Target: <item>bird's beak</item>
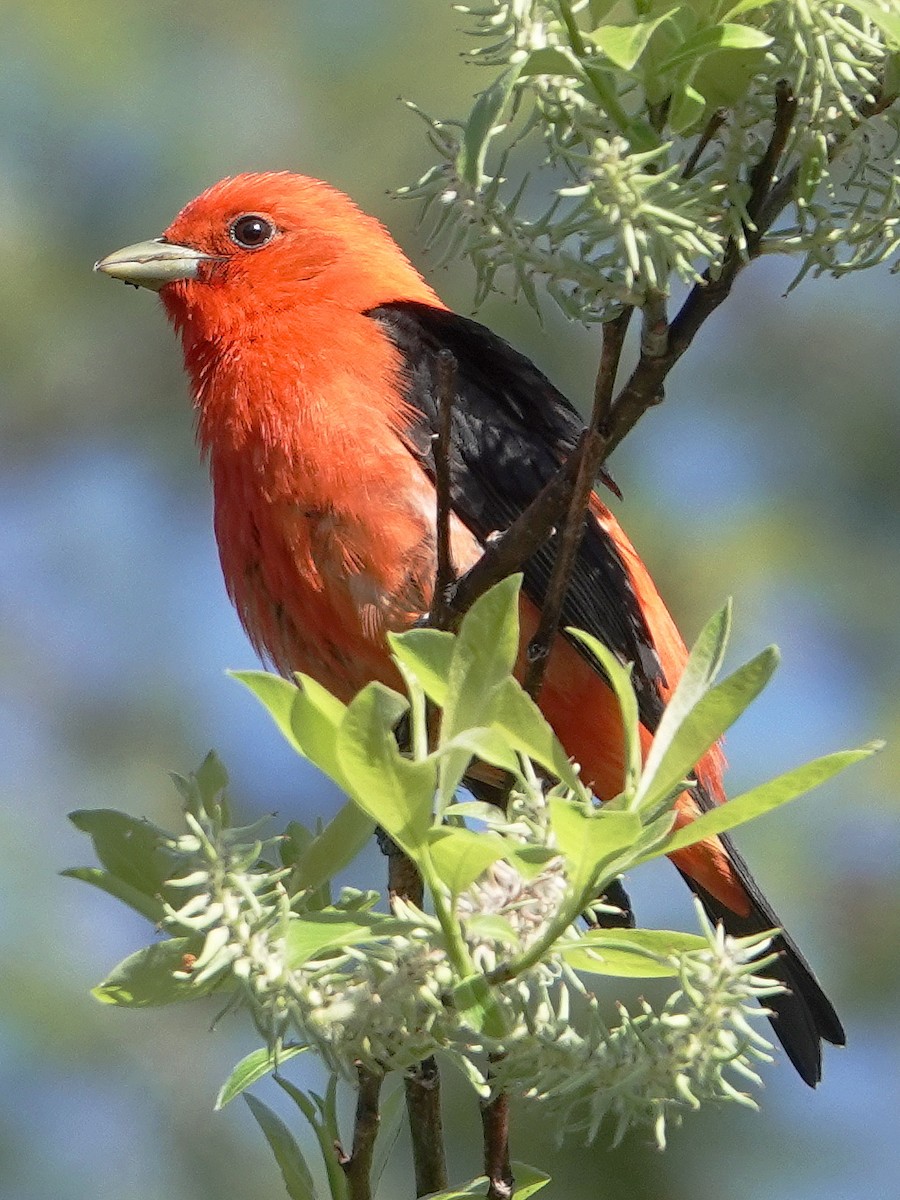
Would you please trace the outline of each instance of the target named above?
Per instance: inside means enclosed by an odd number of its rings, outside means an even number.
[[[126,247],[109,255],[94,264],[94,270],[130,284],[157,291],[173,281],[196,279],[202,263],[216,260],[216,256],[206,254],[193,248],[166,242],[161,239],[153,239]]]

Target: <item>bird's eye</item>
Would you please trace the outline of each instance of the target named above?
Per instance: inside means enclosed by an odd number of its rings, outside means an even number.
[[[276,231],[275,226],[268,220],[261,216],[253,214],[245,214],[234,220],[230,227],[229,233],[233,241],[239,246],[246,249],[255,249],[264,245],[271,240]]]

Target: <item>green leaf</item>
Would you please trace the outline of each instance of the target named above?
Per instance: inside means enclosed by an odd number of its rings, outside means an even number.
[[[726,679],[706,692],[684,717],[658,761],[655,770],[651,770],[649,757],[638,793],[641,810],[651,811],[677,792],[681,781],[687,777],[702,757],[763,690],[778,665],[779,657],[776,647],[769,647]]]
[[[344,1200],[347,1196],[347,1181],[334,1149],[340,1142],[335,1106],[337,1078],[333,1074],[330,1078],[326,1100],[315,1093],[306,1094],[284,1077],[276,1075],[275,1080],[281,1089],[289,1096],[308,1122],[317,1140],[325,1166],[332,1200]]]
[[[685,40],[677,51],[661,62],[657,68],[662,72],[673,71],[682,66],[696,67],[703,58],[712,53],[721,50],[736,51],[763,51],[771,45],[774,39],[761,31],[746,25],[725,23],[703,29]]]
[[[703,949],[708,945],[707,940],[698,935],[669,931],[621,929],[592,929],[581,936],[577,942],[559,942],[554,950],[573,968],[580,971],[609,976],[644,978],[677,976],[677,968],[663,960],[669,955]]]
[[[710,619],[703,628],[691,650],[678,684],[667,703],[657,729],[643,769],[643,778],[636,794],[639,800],[647,791],[652,779],[684,720],[712,685],[721,667],[730,634],[732,619],[732,604],[730,599]]]
[[[101,984],[92,989],[92,994],[102,1003],[131,1008],[160,1006],[187,1000],[194,1000],[215,990],[222,982],[215,976],[199,983],[189,978],[177,978],[174,973],[184,971],[186,955],[198,955],[202,946],[202,939],[181,937],[168,939],[137,951],[118,964]]]
[[[617,699],[621,713],[624,739],[625,773],[624,792],[627,797],[632,794],[640,776],[642,755],[639,737],[639,717],[637,701],[631,679],[631,668],[623,666],[612,652],[595,637],[577,628],[568,628],[566,632],[587,647],[598,661]]]
[[[642,19],[625,25],[603,24],[591,32],[591,41],[610,61],[623,70],[632,71],[646,48],[652,35],[660,25],[678,11],[677,4],[657,17]]]
[[[582,794],[585,790],[567,754],[539,708],[514,677],[509,676],[496,687],[489,711],[489,722],[502,730],[509,745],[554,775],[577,793]]]
[[[518,67],[513,66],[498,77],[493,84],[478,96],[465,127],[456,165],[457,172],[463,181],[473,188],[481,188],[485,178],[484,166],[491,140],[498,128],[511,97],[519,73]]]
[[[306,1045],[297,1045],[282,1046],[276,1051],[264,1047],[252,1052],[237,1063],[228,1078],[219,1090],[215,1105],[215,1110],[220,1110],[248,1087],[279,1067],[283,1063],[308,1049]]]
[[[455,635],[447,631],[432,629],[411,629],[402,633],[389,633],[387,639],[394,658],[414,674],[428,698],[441,707],[446,703],[447,685],[455,640]]]
[[[297,673],[294,684],[266,671],[233,672],[232,676],[250,690],[269,712],[282,734],[297,753],[308,759],[339,786],[346,788],[335,750],[337,733],[345,712],[345,706],[313,678]]]
[[[783,774],[768,782],[732,799],[699,817],[673,834],[647,859],[679,850],[706,838],[725,832],[777,808],[793,799],[814,789],[851,765],[870,756],[882,748],[884,743],[876,741],[854,750],[838,752],[819,758]]]
[[[154,924],[159,924],[165,913],[164,905],[160,899],[156,899],[100,868],[72,868],[61,871],[62,876],[77,879],[90,884],[112,896],[143,915]]]
[[[285,939],[285,962],[293,970],[326,952],[348,946],[380,941],[399,935],[407,935],[418,926],[404,919],[377,913],[362,911],[350,913],[340,909],[324,909],[290,920]]]
[[[505,858],[528,881],[536,879],[546,867],[548,863],[558,856],[556,851],[544,846],[521,844],[517,846],[508,842]]]
[[[399,1134],[403,1116],[406,1110],[405,1102],[406,1098],[405,1088],[401,1085],[394,1088],[380,1106],[380,1121],[371,1172],[371,1186],[373,1194],[377,1194],[377,1189]]]
[[[381,684],[372,683],[358,693],[347,709],[338,732],[336,747],[338,763],[346,781],[346,789],[358,806],[386,831],[403,850],[414,858],[423,845],[432,823],[432,811],[437,779],[434,760],[411,761],[400,755],[393,733],[399,697]]]
[[[467,888],[493,863],[504,856],[507,848],[505,840],[494,832],[477,832],[463,828],[441,827],[432,829],[429,834],[429,853],[436,872],[454,898]]]
[[[316,1193],[310,1171],[297,1143],[283,1121],[267,1106],[248,1093],[244,1098],[273,1152],[282,1175],[288,1195],[293,1200],[316,1200]]]
[[[352,861],[361,851],[371,838],[375,827],[373,820],[352,801],[344,805],[319,834],[315,836],[297,857],[294,864],[295,881],[298,888],[316,890]]]
[[[171,837],[165,831],[145,820],[135,818],[114,809],[78,810],[69,814],[69,818],[76,827],[90,836],[98,859],[111,875],[129,887],[155,901],[166,891],[165,884],[177,869],[178,861],[164,843]]]
[[[200,795],[205,807],[213,806],[227,786],[229,781],[227,770],[214,751],[210,751],[201,765],[194,774],[195,779]]]
[[[443,815],[453,804],[457,789],[469,771],[473,758],[510,773],[514,776],[520,776],[520,762],[501,730],[483,727],[476,727],[461,732],[448,741],[441,740],[441,744],[431,757],[438,766],[439,787],[438,808]]]
[[[506,1027],[501,1010],[485,977],[480,974],[474,974],[460,981],[453,989],[453,1002],[462,1019],[475,1033],[483,1033],[490,1037],[501,1038],[506,1034]]]
[[[537,1169],[520,1162],[513,1162],[511,1166],[515,1181],[514,1200],[525,1200],[534,1195],[551,1181],[551,1177]],[[482,1175],[466,1183],[439,1192],[427,1194],[422,1200],[468,1200],[485,1196],[489,1181],[487,1176]]]
[[[519,946],[519,936],[508,919],[498,914],[484,913],[465,918],[465,928],[468,936],[488,940],[492,940],[514,948]]]
[[[700,121],[704,114],[707,106],[705,98],[697,89],[688,84],[683,84],[673,90],[668,116],[668,123],[675,132],[682,134],[688,131]]]
[[[518,603],[521,575],[505,578],[479,598],[465,616],[455,639],[449,667],[448,688],[440,728],[440,812],[449,803],[469,763],[470,755],[465,748],[444,752],[444,747],[469,730],[487,725],[495,691],[512,673],[518,652],[519,638]]]
[[[584,78],[584,71],[578,59],[566,46],[545,46],[530,52],[520,68],[520,76],[549,75],[561,76],[575,79]]]
[[[721,666],[730,633],[732,609],[730,600],[707,623],[696,640],[677,686],[669,699],[648,753],[635,799],[642,808],[650,809],[675,792],[699,760],[766,684],[777,664],[777,650],[770,648],[714,688],[713,682]]]
[[[450,665],[448,694],[441,729],[442,740],[449,740],[466,729],[485,724],[485,717],[490,708],[494,690],[512,673],[517,658],[519,642],[518,601],[522,575],[513,575],[501,581],[477,600],[464,618],[454,644]]]
[[[588,810],[585,805],[559,797],[550,797],[551,822],[557,845],[566,858],[570,885],[574,894],[581,894],[601,876],[605,870],[629,851],[642,833],[642,823],[636,813],[622,811]]]

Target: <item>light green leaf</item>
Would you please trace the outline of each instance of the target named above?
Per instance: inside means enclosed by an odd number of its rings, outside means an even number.
[[[372,683],[358,693],[347,709],[338,732],[336,747],[338,764],[345,779],[346,789],[358,806],[388,833],[400,847],[413,857],[422,847],[432,822],[432,810],[436,784],[436,764],[432,759],[416,762],[404,758],[399,752],[393,734],[399,697],[381,684]]]
[[[642,825],[637,813],[621,811],[588,810],[583,804],[558,797],[549,799],[552,826],[558,848],[565,856],[571,889],[577,894],[584,892],[606,869],[629,851],[642,833]]]
[[[452,993],[454,1005],[462,1018],[473,1031],[497,1038],[503,1037],[506,1032],[506,1028],[502,1012],[485,977],[476,973],[464,979],[455,986]]]
[[[146,947],[130,955],[117,965],[102,983],[92,990],[92,994],[102,1003],[131,1008],[154,1007],[197,998],[208,994],[217,988],[221,981],[215,976],[198,983],[189,978],[176,978],[175,973],[185,969],[185,955],[199,955],[203,939],[182,937],[169,939]]]
[[[275,1082],[289,1096],[308,1122],[317,1140],[327,1173],[332,1200],[347,1200],[347,1181],[334,1150],[340,1142],[340,1135],[337,1124],[336,1107],[336,1094],[337,1076],[331,1075],[326,1099],[313,1092],[308,1096],[291,1082],[281,1075],[275,1075]]]
[[[445,630],[427,629],[411,629],[402,633],[389,633],[387,639],[394,658],[414,674],[430,700],[442,708],[446,700],[447,685],[455,640],[455,635]]]
[[[205,807],[214,806],[229,782],[227,770],[214,751],[210,751],[194,775],[201,799]]]
[[[272,673],[259,670],[229,672],[230,676],[246,687],[259,701],[272,717],[281,733],[298,753],[303,753],[295,738],[292,723],[292,711],[297,692],[296,684]]]
[[[341,787],[345,786],[335,750],[337,732],[345,712],[345,706],[313,678],[297,673],[296,685],[266,671],[232,672],[234,677],[251,691],[269,712],[282,734],[297,753],[309,760]]]
[[[673,90],[668,116],[668,123],[674,131],[680,134],[685,133],[700,121],[704,114],[707,107],[705,97],[697,89],[688,84],[683,84]]]
[[[710,619],[702,629],[690,653],[677,686],[667,702],[644,766],[644,778],[638,790],[638,799],[646,792],[650,778],[657,770],[681,724],[697,703],[713,684],[722,664],[729,639],[732,621],[732,604],[730,599]]]
[[[507,851],[505,857],[510,864],[528,881],[536,879],[546,867],[549,862],[558,857],[558,852],[545,846],[521,844],[516,848],[514,843],[507,843]]]
[[[598,661],[617,699],[621,713],[624,738],[625,772],[624,792],[626,797],[632,795],[641,773],[641,750],[639,738],[639,717],[637,701],[631,679],[631,668],[623,666],[612,652],[595,637],[577,628],[568,628],[566,632],[587,647]]]
[[[394,1087],[380,1107],[380,1120],[371,1173],[371,1185],[373,1193],[377,1194],[377,1189],[399,1135],[403,1116],[406,1110],[405,1104],[406,1096],[405,1089],[402,1085]]]
[[[373,820],[352,801],[344,805],[319,834],[314,837],[294,862],[297,887],[315,891],[354,859],[371,838],[375,827]]]
[[[738,2],[722,14],[722,19],[728,21],[737,16],[745,13],[771,4],[773,0],[738,0]]]
[[[485,178],[484,166],[491,139],[503,120],[504,112],[510,100],[518,75],[518,67],[513,66],[502,74],[477,98],[465,127],[456,165],[459,176],[472,188],[480,188]]]
[[[684,41],[678,50],[660,63],[658,69],[662,72],[673,71],[683,66],[696,67],[704,57],[712,53],[723,50],[734,51],[763,51],[772,44],[774,38],[753,27],[737,24],[725,23],[703,29]]]
[[[638,794],[641,810],[649,812],[677,792],[680,782],[688,776],[698,762],[765,687],[778,665],[779,657],[775,647],[770,647],[705,693],[683,718],[672,738],[652,770],[649,756]]]
[[[561,76],[576,79],[583,78],[584,74],[583,68],[577,57],[565,46],[545,46],[530,52],[520,68],[520,76],[549,75]]]
[[[428,841],[430,858],[438,875],[454,898],[467,888],[493,863],[504,856],[507,847],[504,839],[497,834],[487,831],[477,832],[463,828],[441,827],[430,830]]]
[[[521,1162],[513,1162],[511,1166],[515,1181],[514,1200],[525,1200],[534,1195],[551,1181],[551,1177],[540,1171]],[[427,1194],[422,1200],[468,1200],[485,1196],[489,1182],[488,1177],[482,1175],[466,1183],[439,1192]]]
[[[463,731],[448,741],[441,740],[439,748],[432,757],[439,767],[439,811],[444,814],[453,804],[457,790],[469,770],[473,758],[508,772],[515,776],[520,775],[520,763],[515,753],[507,743],[502,731],[485,727],[478,727]]]
[[[165,914],[164,906],[161,900],[150,896],[101,868],[72,868],[61,871],[62,876],[77,879],[90,884],[119,900],[143,915],[154,924],[159,924]]]
[[[472,916],[465,919],[465,928],[468,937],[495,941],[514,948],[519,946],[519,936],[508,919],[498,914],[485,913]]]
[[[275,1157],[283,1178],[287,1192],[291,1200],[316,1200],[316,1193],[310,1171],[297,1143],[283,1121],[267,1106],[250,1094],[245,1094],[244,1098],[261,1129]]]
[[[501,581],[477,600],[464,618],[454,644],[449,671],[449,689],[442,722],[441,738],[448,740],[466,729],[485,724],[484,718],[490,707],[494,689],[512,674],[518,652],[519,640],[518,602],[522,575],[513,575]]]
[[[340,909],[323,909],[291,920],[285,939],[285,962],[293,970],[326,952],[348,946],[380,941],[399,935],[407,935],[418,927],[407,920],[377,913],[358,911],[350,913]]]
[[[591,41],[613,64],[626,71],[633,70],[644,51],[652,35],[658,27],[678,10],[677,5],[656,17],[643,19],[624,25],[602,24],[591,33]]]
[[[308,1049],[306,1045],[296,1045],[282,1046],[276,1051],[263,1047],[251,1053],[238,1062],[218,1093],[215,1105],[215,1110],[220,1110],[248,1087],[279,1067],[283,1063]]]
[[[882,748],[884,743],[876,741],[858,749],[833,753],[796,768],[713,809],[677,831],[661,845],[655,853],[646,856],[647,859],[682,849],[699,841],[725,832],[777,808],[793,799],[814,789],[851,765],[870,756]]]
[[[170,837],[165,831],[145,820],[136,818],[114,810],[99,809],[74,811],[68,815],[75,827],[90,836],[98,859],[110,874],[131,888],[155,900],[166,891],[165,884],[177,869],[178,861],[163,843]]]
[[[514,677],[509,676],[496,687],[489,710],[489,722],[502,730],[509,745],[551,773],[579,794],[586,792],[565,751],[539,708]]]
[[[577,942],[559,942],[554,950],[573,968],[580,971],[609,976],[643,978],[676,976],[678,972],[676,968],[663,960],[669,955],[702,949],[708,946],[707,940],[698,935],[669,931],[621,929],[592,929],[581,936]]]

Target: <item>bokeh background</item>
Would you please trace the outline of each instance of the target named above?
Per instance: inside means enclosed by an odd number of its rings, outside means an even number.
[[[427,272],[414,206],[387,195],[430,165],[422,124],[396,100],[406,96],[436,115],[462,115],[484,77],[460,61],[462,19],[445,0],[276,0],[260,6],[226,0],[46,0],[0,7],[0,627],[1,888],[0,1195],[18,1200],[206,1200],[282,1194],[278,1174],[244,1105],[212,1114],[214,1091],[252,1040],[237,1018],[208,1031],[212,1010],[125,1013],[98,1006],[88,989],[148,935],[139,919],[57,871],[90,862],[90,845],[65,820],[71,808],[114,806],[172,825],[178,808],[167,770],[190,771],[214,745],[227,762],[241,810],[311,816],[332,810],[338,797],[293,759],[261,712],[223,670],[255,664],[220,584],[205,471],[197,462],[180,359],[155,299],[90,274],[91,263],[109,250],[159,232],[183,203],[217,177],[245,169],[292,167],[330,179],[380,215]],[[728,740],[733,791],[820,753],[882,735],[891,741],[883,755],[740,837],[742,846],[846,1018],[850,1048],[828,1054],[823,1087],[805,1090],[783,1059],[766,1071],[761,1114],[733,1107],[689,1117],[664,1157],[638,1136],[612,1154],[606,1146],[550,1148],[536,1113],[521,1114],[514,1143],[518,1156],[560,1172],[559,1194],[574,1197],[868,1200],[900,1194],[900,1035],[898,1031],[900,683],[900,420],[897,280],[881,269],[839,282],[809,282],[786,298],[790,264],[757,263],[672,378],[667,403],[647,417],[612,464],[626,498],[621,514],[690,638],[728,593],[736,598],[735,660],[774,640],[785,657],[776,681]],[[549,310],[544,323],[501,296],[479,316],[531,354],[576,401],[588,400],[595,367],[598,335],[567,326]],[[641,917],[648,923],[690,922],[686,893],[666,864],[631,881]],[[459,1136],[451,1151],[456,1179],[478,1170],[478,1118],[465,1091],[447,1083]],[[473,282],[465,267],[435,275],[446,301],[469,312]],[[402,1167],[382,1195],[407,1195]]]

